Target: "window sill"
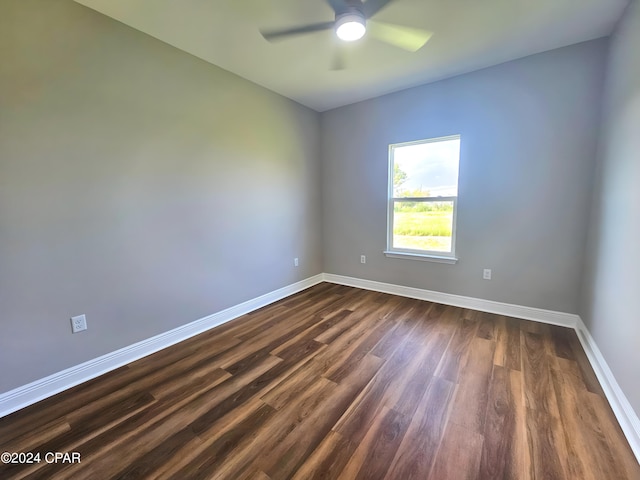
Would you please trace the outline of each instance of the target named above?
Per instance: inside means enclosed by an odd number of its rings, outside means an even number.
[[[404,252],[388,251],[384,251],[385,256],[392,258],[400,258],[412,260],[426,261],[431,262],[451,264],[456,264],[459,258],[453,257],[439,256],[435,255],[414,253]]]

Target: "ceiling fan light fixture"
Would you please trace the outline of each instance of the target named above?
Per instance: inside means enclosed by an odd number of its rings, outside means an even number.
[[[336,23],[336,34],[340,40],[349,42],[357,40],[363,37],[366,31],[365,17],[356,13],[348,13],[337,18]]]

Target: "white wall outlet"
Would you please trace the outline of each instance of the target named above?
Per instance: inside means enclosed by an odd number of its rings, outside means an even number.
[[[491,280],[492,276],[492,270],[490,269],[484,269],[483,272],[483,279],[487,280]]]
[[[360,258],[360,262],[361,264],[365,264],[366,262],[366,257],[365,255],[361,255]]]
[[[299,260],[298,258],[294,258],[294,266],[297,267],[299,266]]]
[[[71,319],[72,333],[77,333],[81,331],[87,330],[87,326],[86,317],[83,313],[82,315],[72,317]]]

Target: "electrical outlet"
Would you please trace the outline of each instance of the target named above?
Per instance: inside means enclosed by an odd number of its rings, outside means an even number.
[[[360,262],[361,264],[365,264],[366,262],[366,257],[365,255],[361,255],[360,258]]]
[[[87,326],[86,317],[83,313],[82,315],[72,317],[71,319],[72,333],[77,333],[81,331],[87,330]]]
[[[297,267],[299,266],[299,260],[298,258],[294,258],[294,266]]]
[[[492,276],[492,270],[490,269],[484,269],[483,272],[483,279],[487,280],[491,280]]]

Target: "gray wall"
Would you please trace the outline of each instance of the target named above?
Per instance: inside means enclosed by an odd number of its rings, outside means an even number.
[[[1,0],[0,13],[0,393],[321,272],[318,114],[68,0]],[[69,316],[87,313],[89,330],[75,336],[70,333]],[[301,267],[293,268],[293,256],[300,257]]]
[[[324,259],[326,272],[576,314],[578,310],[580,282],[594,166],[607,42],[606,38],[528,57],[505,64],[326,112],[321,116],[323,172]],[[441,136],[462,134],[457,233],[458,264],[450,265],[385,257],[388,144]],[[493,268],[492,281],[482,281],[482,268]],[[359,264],[360,254],[367,254],[367,264]]]
[[[640,412],[640,114],[640,56],[637,49],[640,44],[640,3],[632,2],[616,32],[612,37],[605,93],[605,104],[598,176],[599,181],[590,232],[586,261],[586,271],[581,315],[619,383],[636,412]]]

